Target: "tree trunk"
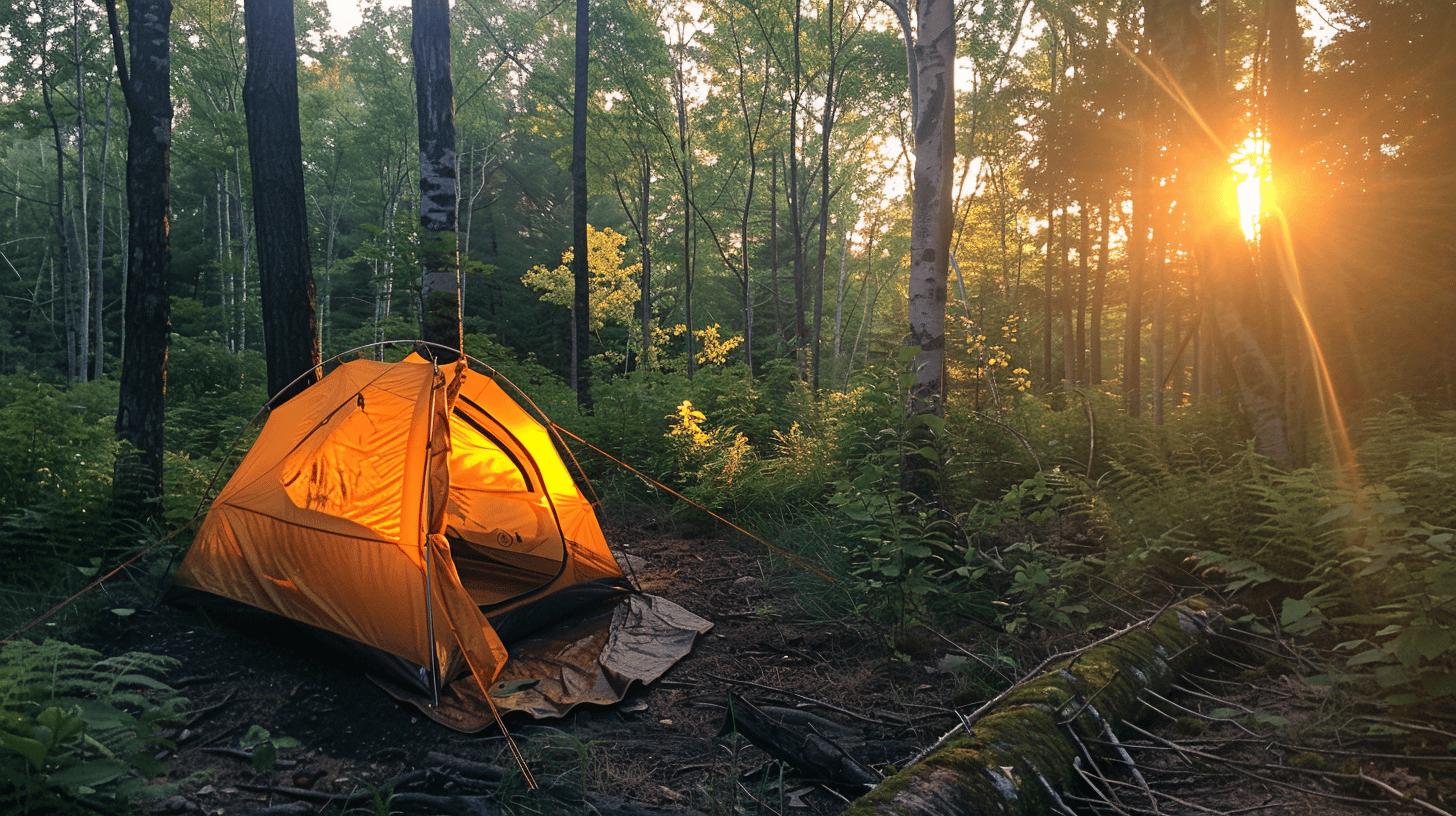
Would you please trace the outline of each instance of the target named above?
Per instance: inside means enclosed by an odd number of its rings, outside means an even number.
[[[1078,274],[1075,341],[1076,364],[1074,368],[1075,382],[1080,385],[1088,385],[1087,324],[1088,301],[1090,282],[1090,248],[1091,244],[1089,203],[1084,194],[1079,204],[1080,231],[1078,249]]]
[[[780,265],[778,221],[778,207],[779,191],[778,187],[779,169],[779,158],[776,152],[772,157],[771,168],[770,205],[770,283],[775,326],[775,336],[778,342],[777,347],[781,350],[786,328],[783,320],[779,286],[779,269]]]
[[[234,196],[237,206],[236,224],[240,247],[239,265],[236,286],[235,305],[237,312],[237,328],[238,350],[243,351],[247,348],[248,308],[248,273],[252,254],[251,233],[246,214],[240,157],[238,151],[233,150],[234,170]]]
[[[127,30],[134,73],[128,74],[114,0],[107,0],[114,50],[129,115],[126,184],[128,211],[128,266],[124,322],[125,330],[116,431],[126,448],[118,455],[113,490],[118,510],[134,516],[160,517],[163,485],[163,428],[170,315],[166,284],[169,267],[170,148],[173,106],[170,94],[170,26],[172,7],[170,0],[130,0]]]
[[[315,288],[310,259],[299,119],[296,41],[292,0],[244,0],[247,69],[243,92],[253,193],[253,213],[257,239],[261,309],[269,395],[281,402],[308,387],[320,376],[321,359],[315,310]]]
[[[1102,322],[1105,303],[1106,282],[1109,263],[1110,212],[1112,204],[1110,198],[1104,197],[1101,203],[1100,222],[1100,236],[1098,246],[1098,258],[1091,298],[1091,308],[1089,332],[1089,379],[1092,386],[1099,386],[1103,381],[1103,345]]]
[[[86,103],[84,77],[84,58],[81,41],[81,0],[73,0],[72,38],[76,117],[77,184],[79,210],[72,222],[72,241],[76,244],[75,271],[79,297],[76,305],[77,345],[77,379],[84,381],[90,376],[92,306],[92,279],[89,269],[89,248],[87,244],[87,227],[89,220],[86,125]]]
[[[586,157],[589,80],[589,46],[590,28],[588,0],[576,0],[574,98],[571,175],[572,182],[573,294],[570,383],[575,391],[579,406],[590,406],[588,353],[590,323],[589,276],[589,255],[587,231],[588,199]]]
[[[1129,258],[1129,277],[1123,351],[1123,370],[1122,389],[1127,413],[1134,417],[1140,416],[1142,408],[1141,371],[1142,307],[1151,207],[1150,159],[1153,149],[1153,123],[1157,108],[1149,96],[1151,85],[1145,77],[1139,77],[1138,108],[1135,114],[1138,136],[1137,157],[1133,167],[1132,196],[1133,212],[1129,224],[1128,254]],[[1148,42],[1145,33],[1141,49],[1143,59],[1147,56]]]
[[[105,94],[105,103],[101,152],[101,164],[99,172],[98,213],[96,227],[96,258],[93,287],[95,300],[94,317],[94,358],[93,378],[100,379],[104,373],[105,344],[104,321],[104,269],[105,247],[106,187],[111,124],[112,96],[112,82],[108,77]],[[206,209],[204,196],[204,219]]]
[[[850,228],[845,228],[841,233],[838,279],[835,295],[835,302],[832,339],[833,351],[833,357],[837,365],[842,355],[843,314],[848,284],[848,274],[847,257]]]
[[[419,186],[420,256],[422,271],[420,302],[423,340],[462,350],[463,346],[459,259],[456,226],[458,199],[456,142],[451,57],[449,0],[411,0],[412,24],[411,46],[414,62],[420,170]],[[454,360],[457,355],[432,347],[426,353],[441,361]]]
[[[80,347],[85,343],[81,338],[75,308],[77,278],[88,274],[83,258],[78,266],[79,250],[74,222],[68,200],[66,176],[66,157],[60,123],[55,109],[50,82],[54,74],[49,68],[49,47],[42,51],[40,65],[40,88],[43,105],[50,127],[55,168],[55,197],[52,222],[57,241],[58,252],[64,264],[61,282],[62,296],[62,318],[65,336],[66,366],[66,378],[73,381],[85,380],[79,364]],[[47,25],[47,17],[41,16],[41,26]],[[88,318],[83,317],[80,322],[84,324]]]
[[[642,267],[641,300],[640,312],[642,351],[642,364],[652,365],[652,326],[651,295],[652,289],[650,223],[649,216],[651,173],[650,159],[644,150],[641,160],[641,175],[638,222],[640,226],[638,232]]]
[[[1055,206],[1057,199],[1055,177],[1053,173],[1053,150],[1052,143],[1057,123],[1055,110],[1058,81],[1058,45],[1055,27],[1049,27],[1052,45],[1048,53],[1050,81],[1046,119],[1042,138],[1045,157],[1045,173],[1047,189],[1046,208],[1046,235],[1044,271],[1042,351],[1043,390],[1048,392],[1053,389],[1056,378],[1053,363],[1054,312],[1054,283],[1056,264],[1056,241]]]
[[[1300,207],[1287,199],[1301,189],[1299,168],[1301,107],[1299,100],[1303,54],[1296,0],[1271,0],[1269,7],[1269,71],[1265,136],[1269,145],[1269,170],[1276,192],[1285,199],[1264,203],[1273,205],[1261,228],[1261,273],[1271,291],[1290,295],[1277,301],[1283,305],[1276,310],[1284,329],[1279,337],[1270,339],[1282,352],[1285,412],[1293,460],[1302,464],[1307,459],[1307,445],[1303,429],[1308,412],[1310,380],[1317,387],[1329,388],[1329,382],[1320,383],[1310,351],[1313,341],[1303,328],[1308,306],[1297,266],[1293,263]],[[1334,394],[1327,394],[1323,404],[1334,404]],[[1336,427],[1338,420],[1326,417],[1331,427]]]
[[[694,324],[692,313],[694,265],[692,222],[692,158],[689,148],[686,92],[682,49],[686,44],[679,43],[676,64],[674,68],[674,92],[677,117],[678,144],[682,201],[682,243],[684,298],[685,335],[688,377],[692,377],[696,369],[695,347],[693,334]]]
[[[802,65],[800,40],[802,17],[802,0],[795,0],[792,29],[793,85],[789,115],[789,150],[787,164],[787,189],[793,247],[793,279],[795,306],[795,350],[800,380],[805,379],[808,348],[808,327],[806,321],[803,232],[801,220],[803,213],[798,174],[798,115],[802,92]]]
[[[1212,293],[1214,326],[1234,372],[1242,408],[1250,424],[1258,451],[1278,464],[1289,465],[1293,459],[1282,401],[1281,383],[1265,338],[1269,336],[1262,318],[1253,264],[1233,206],[1225,149],[1236,120],[1217,83],[1214,52],[1203,31],[1198,0],[1145,0],[1147,27],[1157,65],[1182,92],[1200,117],[1179,114],[1180,199],[1187,201],[1191,248]],[[1211,128],[1217,139],[1210,139],[1204,128]]]
[[[927,415],[944,416],[945,376],[945,323],[952,198],[952,178],[955,153],[954,124],[954,68],[956,35],[952,0],[917,0],[918,37],[915,44],[919,106],[914,127],[916,151],[912,205],[910,277],[908,287],[908,311],[909,333],[906,341],[915,351],[907,414],[913,419]],[[936,500],[936,464],[915,453],[906,458],[902,479],[908,489],[926,502]],[[936,443],[929,426],[911,426],[921,443]]]
[[[1165,302],[1166,282],[1165,225],[1161,222],[1155,225],[1151,260],[1153,275],[1152,288],[1153,306],[1151,333],[1152,347],[1150,365],[1152,397],[1152,416],[1154,424],[1161,425],[1164,420],[1165,337],[1166,307]]]
[[[1058,300],[1062,314],[1062,349],[1063,357],[1062,376],[1063,390],[1069,389],[1076,383],[1075,370],[1076,364],[1074,302],[1075,297],[1070,260],[1072,245],[1069,221],[1070,197],[1062,199],[1061,226],[1061,246],[1058,252],[1061,290]]]
[[[828,64],[825,85],[824,107],[822,116],[820,160],[820,208],[816,288],[814,294],[814,310],[812,332],[811,388],[815,391],[819,389],[822,352],[823,298],[826,275],[827,251],[831,198],[830,171],[830,147],[835,115],[835,86],[838,56],[835,38],[835,12],[836,0],[827,0]]]

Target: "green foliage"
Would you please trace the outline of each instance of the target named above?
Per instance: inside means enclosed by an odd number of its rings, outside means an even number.
[[[172,744],[161,736],[162,728],[177,721],[186,701],[159,679],[178,664],[173,659],[134,652],[106,658],[89,649],[54,639],[38,644],[20,639],[0,647],[0,784],[0,807],[15,813],[129,812],[137,801],[167,794],[168,787],[151,782],[163,769],[153,754]]]
[[[1357,471],[1340,472],[1322,464],[1283,472],[1246,448],[1226,452],[1199,435],[1169,438],[1184,443],[1161,454],[1152,450],[1115,464],[1094,495],[1105,506],[1106,536],[1122,557],[1157,572],[1190,570],[1247,600],[1256,612],[1274,612],[1283,631],[1335,646],[1347,655],[1345,667],[1351,679],[1370,683],[1390,706],[1456,697],[1456,568],[1451,547],[1456,520],[1449,450],[1456,433],[1456,418],[1451,411],[1425,415],[1403,405],[1369,417],[1358,430]]]
[[[868,604],[892,621],[898,631],[929,620],[933,601],[963,600],[947,584],[953,576],[974,581],[984,574],[985,568],[974,563],[959,563],[955,527],[942,511],[924,504],[907,491],[882,483],[885,476],[898,480],[898,469],[884,453],[866,462],[856,479],[838,483],[830,502],[847,523],[846,536],[853,576],[858,579]]]
[[[6,583],[42,593],[71,584],[86,569],[117,550],[107,542],[113,458],[116,447],[112,419],[116,397],[114,385],[106,382],[61,388],[24,374],[0,376],[0,559],[6,566]],[[0,619],[10,618],[10,610],[0,610]]]
[[[270,772],[275,766],[281,752],[297,748],[301,745],[297,739],[281,735],[275,736],[267,729],[254,723],[239,740],[239,748],[251,752],[251,762],[256,772],[263,773]]]

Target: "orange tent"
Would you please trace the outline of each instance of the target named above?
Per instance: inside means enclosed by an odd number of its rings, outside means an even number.
[[[578,595],[584,587],[624,588],[621,570],[611,554],[592,507],[575,484],[553,442],[552,433],[511,398],[491,376],[469,370],[463,363],[440,367],[414,353],[401,362],[349,361],[271,412],[256,442],[219,494],[178,572],[177,583],[316,627],[404,660],[438,699],[441,685],[468,668],[484,692],[507,662],[507,650],[494,625],[547,599]]]

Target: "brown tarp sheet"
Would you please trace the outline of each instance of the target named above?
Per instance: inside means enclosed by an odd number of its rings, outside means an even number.
[[[509,658],[491,690],[494,701],[503,714],[520,712],[537,719],[560,718],[580,704],[610,705],[621,701],[635,683],[647,684],[656,680],[690,652],[697,637],[711,630],[713,623],[661,597],[636,592],[611,605],[544,629],[509,646]],[[460,732],[476,733],[494,725],[478,686],[464,677],[442,689],[439,707],[431,707],[429,697],[377,677],[371,678],[394,698],[415,706],[434,721]]]

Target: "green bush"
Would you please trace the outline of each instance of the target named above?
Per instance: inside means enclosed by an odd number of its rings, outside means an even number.
[[[0,376],[0,554],[10,575],[48,583],[56,579],[54,567],[59,564],[85,564],[91,558],[106,555],[107,548],[94,546],[107,527],[115,446],[113,420],[116,398],[115,384],[106,381],[63,388],[23,374]]]

